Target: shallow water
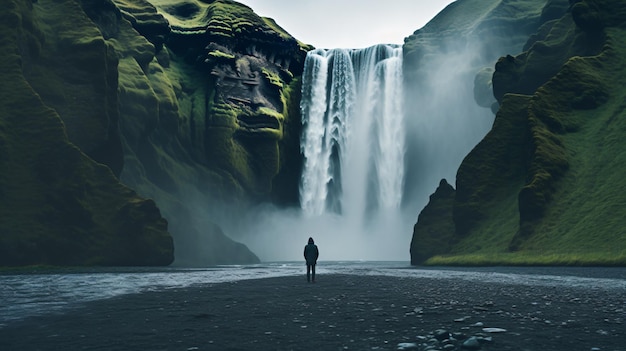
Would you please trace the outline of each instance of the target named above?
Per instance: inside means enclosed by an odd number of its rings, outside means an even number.
[[[89,301],[104,299],[127,294],[233,281],[284,276],[304,275],[304,266],[302,262],[275,262],[252,265],[237,265],[195,269],[171,267],[150,268],[138,267],[114,268],[70,268],[43,270],[32,272],[20,270],[0,273],[0,328],[9,323],[26,317],[61,311],[65,308],[76,306]],[[593,289],[605,289],[623,291],[626,295],[626,268],[573,268],[551,267],[500,267],[478,268],[419,268],[411,267],[408,262],[396,262],[338,261],[328,262],[320,261],[317,270],[321,280],[324,274],[380,275],[411,278],[416,277],[446,279],[444,278],[500,283],[545,286],[563,286]]]

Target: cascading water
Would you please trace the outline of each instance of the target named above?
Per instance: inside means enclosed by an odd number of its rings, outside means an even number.
[[[402,47],[387,45],[377,45],[369,48],[356,50],[338,49],[327,50],[319,49],[309,52],[305,62],[301,103],[303,130],[301,141],[301,150],[305,159],[300,189],[301,206],[304,212],[310,215],[319,215],[329,212],[338,213],[349,218],[363,219],[369,211],[380,209],[398,209],[402,200],[404,173],[404,136],[402,80]]]
[[[248,220],[242,222],[238,216],[235,225],[249,227],[225,228],[230,232],[251,233],[243,241],[264,260],[299,260],[309,235],[320,245],[320,260],[408,260],[411,234],[419,213],[443,177],[454,185],[456,171],[464,156],[490,129],[493,117],[474,102],[473,87],[476,59],[470,45],[449,53],[433,55],[420,61],[419,79],[408,84],[403,76],[402,47],[389,45],[378,45],[358,50],[345,49],[315,50],[308,53],[303,73],[301,106],[302,120],[301,150],[304,160],[300,185],[300,209],[261,208],[255,213],[247,213]]]

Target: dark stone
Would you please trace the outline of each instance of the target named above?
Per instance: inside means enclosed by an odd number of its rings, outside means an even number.
[[[434,331],[434,338],[441,342],[442,341],[449,338],[451,335],[449,331],[447,330],[441,329],[437,329],[439,330]]]
[[[577,3],[573,5],[571,11],[572,17],[577,26],[582,29],[586,31],[601,31],[604,27],[604,23],[600,11],[598,7],[595,3],[587,1],[583,1]]]
[[[485,67],[479,71],[476,75],[474,79],[474,98],[476,102],[479,106],[491,108],[492,104],[496,102],[493,91],[492,82],[492,78],[494,69],[490,67]]]
[[[481,345],[479,341],[476,337],[472,336],[463,342],[462,347],[463,349],[472,350],[477,350],[481,348]]]
[[[444,179],[442,179],[435,193],[430,196],[429,202],[421,212],[415,225],[410,248],[411,264],[416,265],[420,264],[432,256],[449,252],[454,241],[454,224],[452,218],[452,206],[455,195],[455,189]]]

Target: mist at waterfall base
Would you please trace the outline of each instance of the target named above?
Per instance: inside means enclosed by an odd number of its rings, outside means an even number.
[[[371,260],[408,261],[413,228],[419,214],[443,177],[454,186],[456,171],[462,160],[489,130],[493,122],[493,115],[488,109],[479,107],[474,100],[471,52],[461,52],[457,55],[435,56],[421,66],[422,78],[417,87],[405,86],[402,74],[402,48],[398,46],[378,45],[369,48],[356,50],[340,49],[310,51],[306,59],[301,103],[303,130],[301,149],[304,159],[300,192],[301,209],[278,209],[266,203],[233,222],[220,224],[231,237],[245,244],[264,261],[284,261],[301,260],[303,248],[309,237],[313,237],[320,248],[320,260]]]

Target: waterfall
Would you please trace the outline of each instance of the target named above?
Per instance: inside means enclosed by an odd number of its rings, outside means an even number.
[[[397,46],[377,45],[361,50],[335,49],[310,51],[306,57],[302,79],[301,113],[302,117],[301,148],[303,159],[300,187],[300,208],[280,209],[265,205],[252,213],[248,212],[245,222],[238,216],[231,227],[224,227],[231,233],[241,233],[244,242],[264,260],[299,260],[308,237],[313,237],[318,245],[323,259],[407,260],[411,234],[419,212],[423,209],[442,178],[454,185],[457,168],[463,159],[491,128],[494,115],[474,102],[474,77],[481,66],[489,64],[476,49],[480,45],[467,45],[426,56],[403,77],[402,47]]]
[[[303,130],[301,138],[301,151],[304,157],[304,162],[300,190],[300,201],[303,211],[310,215],[319,215],[330,212],[354,218],[366,218],[368,211],[399,208],[402,201],[404,174],[404,158],[405,146],[402,83],[402,47],[387,45],[377,45],[366,49],[351,50],[347,49],[315,50],[308,53],[304,66],[301,107]]]

